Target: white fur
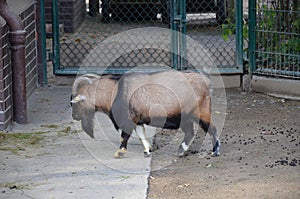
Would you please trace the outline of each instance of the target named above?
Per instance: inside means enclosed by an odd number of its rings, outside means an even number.
[[[184,142],[181,144],[184,151],[187,151],[189,147],[189,146],[184,143],[186,142]]]
[[[145,133],[145,127],[143,126],[136,126],[135,130],[137,134],[137,135],[141,141],[144,147],[144,152],[150,153],[151,146],[147,139],[146,140]]]

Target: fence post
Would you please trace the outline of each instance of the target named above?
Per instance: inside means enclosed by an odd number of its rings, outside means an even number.
[[[249,55],[249,75],[252,76],[252,73],[255,71],[256,67],[256,58],[255,54],[256,46],[256,30],[255,32],[256,24],[256,0],[249,0],[249,39],[248,51]]]
[[[243,68],[243,1],[236,1],[236,63],[239,70],[242,70]]]
[[[39,8],[40,18],[40,28],[41,38],[39,38],[39,40],[41,43],[41,50],[40,48],[41,54],[41,63],[38,64],[41,64],[39,70],[39,74],[42,74],[38,81],[40,81],[38,82],[44,86],[47,85],[47,72],[46,53],[46,30],[45,23],[46,25],[45,18],[45,4],[44,0],[40,0]]]
[[[170,5],[171,13],[171,50],[171,66],[172,68],[177,70],[178,68],[178,31],[177,33],[178,28],[177,11],[177,0],[170,0],[171,2],[171,7]]]
[[[180,23],[180,58],[180,68],[178,69],[182,70],[186,69],[187,52],[186,47],[186,0],[181,0],[180,3]]]
[[[171,54],[172,56],[171,63],[173,69],[180,70],[186,69],[186,59],[187,55],[186,46],[186,0],[172,0],[171,13],[172,18],[171,21],[171,28],[172,32],[171,37],[171,49],[172,53]]]
[[[58,0],[53,0],[52,7],[52,24],[53,42],[53,60],[54,74],[59,69],[60,61],[60,48],[59,31],[59,15],[58,4]]]

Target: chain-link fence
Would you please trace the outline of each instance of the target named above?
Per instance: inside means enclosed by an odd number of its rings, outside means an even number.
[[[241,72],[241,68],[236,63],[236,38],[232,35],[226,42],[221,36],[222,30],[221,26],[227,17],[235,10],[233,1],[221,0],[186,0],[185,9],[186,12],[180,12],[179,3],[182,1],[176,0],[87,0],[53,0],[52,8],[52,14],[53,18],[51,18],[53,24],[54,70],[55,74],[72,74],[77,73],[79,68],[83,72],[96,72],[121,73],[137,66],[146,66],[152,70],[158,69],[162,66],[175,66],[172,62],[172,54],[178,53],[172,48],[179,47],[178,50],[185,51],[186,56],[184,58],[188,62],[187,66],[201,67],[215,65],[224,71],[235,72]],[[171,30],[172,23],[177,23],[177,27],[176,32],[184,26],[187,38],[182,41],[186,43],[186,48],[180,48],[180,42],[175,45],[171,45],[173,34]],[[177,15],[181,15],[181,21],[176,22]],[[179,40],[181,34],[177,34]],[[194,60],[191,65],[190,60]]]
[[[252,18],[256,18],[256,22],[250,25],[250,30],[253,38],[250,42],[254,42],[257,44],[251,49],[252,57],[252,69],[255,74],[268,75],[280,77],[285,77],[297,79],[300,79],[300,1],[296,0],[264,0],[262,1],[257,1],[251,4]]]

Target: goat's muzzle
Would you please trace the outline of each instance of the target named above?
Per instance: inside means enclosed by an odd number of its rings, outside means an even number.
[[[80,121],[81,119],[81,118],[80,114],[72,114],[72,118],[77,121]]]

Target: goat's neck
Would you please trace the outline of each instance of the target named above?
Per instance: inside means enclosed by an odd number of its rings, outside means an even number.
[[[116,82],[112,81],[105,81],[102,83],[101,81],[101,87],[98,87],[97,91],[96,92],[96,109],[106,114],[109,114],[110,111],[112,106],[113,101],[115,98],[117,90],[117,86]]]

